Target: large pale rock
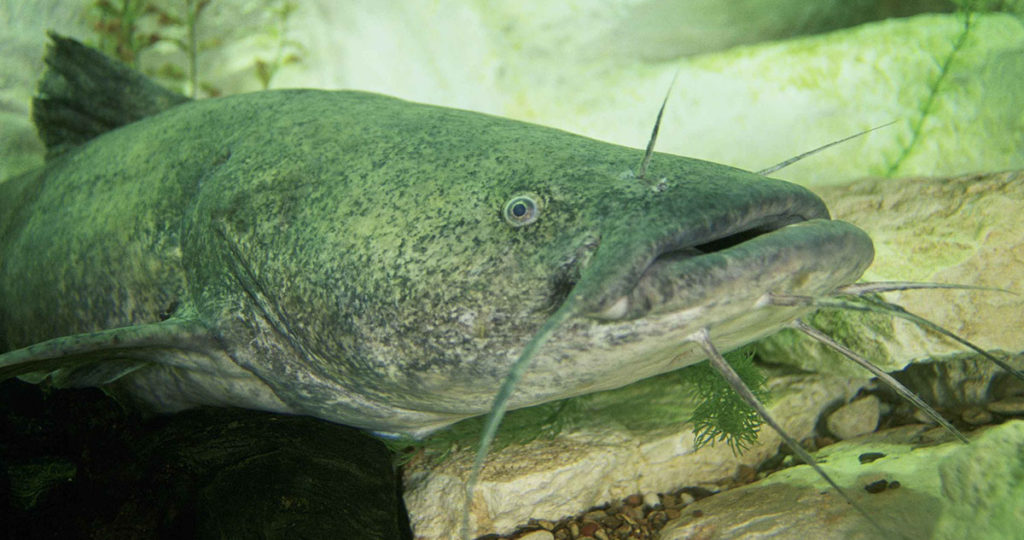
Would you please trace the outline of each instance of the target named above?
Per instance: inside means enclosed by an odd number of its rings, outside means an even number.
[[[1024,170],[941,178],[865,179],[844,186],[818,189],[835,216],[867,230],[875,243],[876,257],[864,280],[924,281],[999,288],[1013,293],[972,290],[929,290],[886,293],[886,298],[989,350],[1024,351],[1024,211]],[[810,321],[888,371],[897,370],[914,361],[939,358],[966,351],[963,345],[920,329],[906,321],[883,315],[828,311],[810,317]],[[786,331],[764,341],[758,349],[774,361],[790,363],[808,370],[850,374],[861,373],[860,368],[796,332]]]
[[[692,401],[681,400],[675,374],[668,374],[617,390],[576,398],[584,404],[574,414],[591,422],[568,428],[554,440],[540,440],[491,453],[472,508],[475,534],[508,533],[532,518],[553,521],[638,492],[647,496],[696,485],[714,490],[730,484],[740,465],[755,466],[778,450],[780,441],[775,432],[763,426],[758,444],[737,457],[723,444],[694,451],[689,426],[682,421],[692,412]],[[934,526],[915,506],[937,509],[933,494],[940,482],[936,463],[946,450],[915,461],[902,458],[888,461],[895,467],[877,469],[859,465],[859,453],[876,452],[919,455],[910,446],[951,439],[946,432],[930,426],[912,427],[861,437],[825,448],[818,456],[829,473],[856,483],[853,493],[859,497],[863,485],[883,478],[881,471],[896,474],[883,479],[901,481],[900,498],[889,496],[890,490],[867,499],[865,504],[905,530]],[[779,528],[830,523],[833,517],[844,525],[835,530],[859,538],[875,538],[878,532],[850,512],[849,506],[821,483],[774,486],[787,472],[774,475],[756,491],[719,495],[727,512],[716,506],[702,511],[733,516],[726,526],[715,520],[695,522],[689,533],[725,529],[722,538],[742,538],[746,534],[771,536]],[[916,364],[894,375],[927,402],[951,414],[968,405],[979,405],[995,400],[1007,402],[1024,393],[1024,384],[978,355],[965,355],[948,361]],[[405,498],[415,533],[422,539],[446,538],[457,530],[459,513],[465,503],[464,486],[475,442],[472,432],[465,448],[438,464],[416,462],[405,468]],[[774,377],[768,384],[774,397],[768,408],[790,434],[799,439],[811,435],[820,415],[854,397],[865,380],[816,375]],[[523,429],[518,415],[530,414],[530,409],[512,412],[503,429]],[[767,506],[745,514],[746,500],[763,498]],[[1007,360],[1015,369],[1024,369],[1023,353]],[[809,469],[799,478],[819,481]],[[896,396],[885,396],[886,402],[902,403]],[[909,482],[903,471],[916,475]],[[683,515],[693,515],[689,506]],[[810,534],[817,529],[800,529]]]
[[[551,440],[541,440],[491,453],[483,470],[471,510],[471,523],[474,534],[510,533],[530,519],[556,520],[604,503],[637,493],[652,494],[671,491],[687,486],[728,484],[740,465],[754,466],[777,452],[781,440],[771,429],[764,427],[756,444],[737,457],[724,443],[694,451],[690,425],[682,423],[667,428],[641,429],[616,424],[612,416],[605,413],[606,420],[583,429],[568,431]],[[405,467],[405,499],[414,533],[420,539],[447,539],[456,537],[465,497],[464,484],[473,459],[472,447],[455,453],[433,468],[423,461]],[[850,399],[864,380],[809,375],[781,377],[770,382],[774,397],[769,409],[790,434],[800,439],[811,434],[821,412],[830,405]],[[661,385],[660,390],[648,383],[643,394],[654,403],[679,390],[671,385]],[[625,388],[634,406],[642,410],[646,403],[637,403]]]
[[[905,426],[832,445],[815,455],[835,481],[887,531],[882,537],[896,538],[951,539],[975,538],[998,539],[1020,538],[1020,525],[1024,520],[1024,482],[1024,422],[1016,421],[980,430],[971,435],[971,445],[954,442],[922,446],[923,427]],[[878,539],[881,533],[823,482],[810,467],[803,465],[777,472],[762,481],[703,499],[685,508],[684,516],[662,529],[662,540],[680,540],[694,538],[739,539]],[[871,494],[863,487],[881,480],[900,484]],[[867,453],[882,453],[886,456],[865,464],[858,458]]]
[[[658,103],[676,72],[678,77],[664,117],[657,150],[715,161],[757,171],[826,143],[892,121],[897,124],[786,168],[778,177],[810,185],[839,184],[862,176],[950,175],[981,170],[1024,168],[1024,124],[1019,112],[1023,89],[1016,81],[1024,77],[1024,65],[1020,51],[1024,44],[1024,23],[1010,15],[979,15],[964,39],[964,19],[949,15],[923,15],[907,19],[892,19],[827,34],[768,43],[664,63],[576,63],[572,68],[526,55],[500,57],[500,92],[509,96],[502,114],[554,126],[628,146],[644,147]]]
[[[656,149],[758,170],[805,151],[868,128],[896,120],[895,125],[792,166],[777,176],[803,183],[834,184],[869,175],[943,175],[1024,167],[1024,125],[1018,110],[1022,97],[1024,23],[1010,14],[977,14],[968,30],[957,15],[925,15],[866,24],[825,34],[766,42],[691,57],[683,40],[694,38],[706,43],[783,19],[785,28],[800,27],[793,21],[824,3],[765,2],[717,3],[723,12],[685,13],[704,2],[634,1],[614,2],[495,2],[482,9],[455,0],[424,4],[387,2],[322,5],[295,14],[305,40],[313,42],[307,71],[284,71],[277,84],[361,88],[437,104],[474,109],[557,127],[615,143],[642,148],[647,142],[657,107],[674,74],[678,74]],[[671,26],[674,43],[664,41],[660,25]],[[702,30],[696,34],[682,31],[681,19]],[[715,40],[700,36],[706,28],[719,28]],[[858,17],[846,2],[839,17]],[[749,36],[766,37],[765,33],[750,31]]]
[[[937,523],[935,539],[952,540],[967,538],[1011,539],[1021,537],[1024,520],[1024,421],[1014,421],[985,432],[968,447],[959,447],[939,464],[942,486],[944,510]]]
[[[790,39],[794,35],[892,15],[931,9],[930,1],[900,2],[817,2],[754,0],[733,3],[671,0],[584,2],[506,1],[498,2],[367,0],[349,2],[302,0],[283,21],[276,10],[279,0],[220,0],[207,6],[195,30],[204,47],[198,55],[200,80],[229,94],[261,88],[255,65],[295,54],[301,61],[279,65],[271,87],[351,88],[381,92],[419,101],[483,111],[536,122],[635,147],[646,144],[657,106],[675,72],[679,72],[657,149],[757,170],[825,143],[894,120],[897,124],[788,168],[780,177],[816,184],[832,184],[867,175],[949,174],[1024,167],[1024,125],[1018,107],[1022,99],[1024,24],[1012,14],[977,14],[967,31],[962,16],[947,14],[885,20],[834,32]],[[46,10],[78,16],[95,3],[89,0],[45,0],[46,9],[0,0],[0,17],[13,30],[11,41],[30,45],[4,51],[0,81],[12,81],[17,98],[11,125],[18,137],[4,137],[0,144],[32,140],[25,113],[39,64]],[[167,64],[185,69],[185,54],[168,40],[143,53],[142,67],[152,72]],[[4,161],[38,159],[39,147],[20,143],[3,154]],[[169,10],[180,14],[181,2],[159,0]],[[183,38],[181,28],[160,28],[161,33]],[[91,37],[81,24],[77,36]],[[742,42],[750,45],[719,50]]]

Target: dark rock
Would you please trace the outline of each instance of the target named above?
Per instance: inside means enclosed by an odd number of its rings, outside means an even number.
[[[204,408],[147,420],[124,411],[98,390],[58,391],[44,399],[41,389],[11,380],[0,385],[0,453],[3,518],[0,533],[9,538],[89,538],[93,539],[206,538],[336,538],[399,539],[411,537],[390,452],[380,441],[354,429],[309,418],[235,409]]]

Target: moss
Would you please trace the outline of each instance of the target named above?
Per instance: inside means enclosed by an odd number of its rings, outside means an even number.
[[[694,423],[696,446],[725,441],[734,451],[739,452],[756,439],[761,421],[754,410],[745,404],[706,361],[692,366],[637,382],[618,389],[575,397],[512,411],[505,415],[492,447],[492,452],[513,445],[522,445],[538,439],[552,439],[561,433],[576,429],[612,428],[635,433],[666,429],[688,422]],[[470,449],[476,447],[484,422],[484,417],[475,417],[463,421],[421,440],[406,438],[384,440],[395,453],[399,464],[421,454],[432,462],[440,462],[458,448]],[[752,348],[744,348],[724,355],[762,402],[767,399],[766,379],[754,365]]]

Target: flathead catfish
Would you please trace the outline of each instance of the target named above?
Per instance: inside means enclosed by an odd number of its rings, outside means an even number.
[[[120,122],[118,104],[145,92],[125,83],[122,95],[87,96],[83,62],[65,58],[92,52],[56,36],[48,58],[51,67],[35,105],[41,134],[53,154],[43,169],[0,183],[2,239],[0,243],[0,341],[4,376],[32,373],[66,386],[98,385],[168,412],[206,403],[310,415],[379,432],[423,435],[465,417],[485,413],[514,361],[546,321],[561,310],[563,321],[538,350],[509,404],[519,407],[619,386],[705,359],[704,349],[685,339],[706,328],[718,348],[730,349],[773,332],[810,308],[766,302],[769,293],[818,296],[857,279],[873,258],[871,240],[853,225],[829,219],[824,203],[805,188],[727,166],[656,153],[647,180],[631,176],[644,152],[522,122],[353,91],[279,90],[182,103]]]

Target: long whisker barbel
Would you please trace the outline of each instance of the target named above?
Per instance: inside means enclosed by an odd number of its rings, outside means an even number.
[[[1024,373],[970,341],[961,337],[937,324],[911,312],[899,306],[869,295],[853,296],[848,294],[832,295],[820,297],[771,293],[767,299],[768,304],[783,306],[812,306],[818,308],[826,308],[886,314],[898,317],[912,322],[920,327],[936,332],[953,340],[973,350],[1020,380],[1024,380]],[[951,286],[943,288],[970,288],[959,286]],[[902,287],[906,289],[911,287]]]
[[[797,319],[790,324],[791,327],[820,342],[843,355],[869,371],[882,381],[900,396],[910,402],[961,441],[965,443],[969,442],[966,436],[957,429],[933,408],[922,400],[914,393],[893,377],[856,353],[842,345],[830,337],[801,320]]]
[[[892,534],[875,521],[873,517],[862,507],[825,472],[813,457],[791,436],[784,429],[769,413],[764,405],[758,399],[712,343],[707,328],[703,328],[688,338],[700,345],[704,350],[712,367],[718,371],[731,387],[748,405],[752,407],[765,422],[782,438],[785,443],[802,461],[808,465],[836,491],[840,496],[884,535],[888,536]]]

